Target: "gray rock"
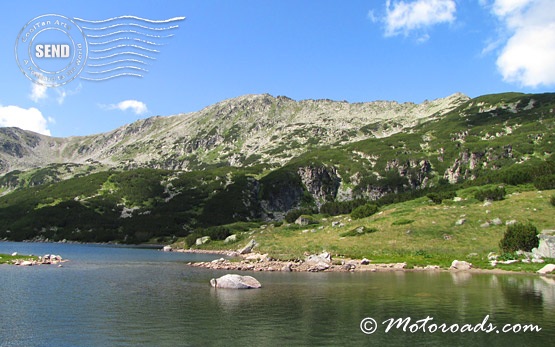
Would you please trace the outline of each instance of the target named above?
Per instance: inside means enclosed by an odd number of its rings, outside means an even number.
[[[215,288],[236,289],[254,289],[261,288],[260,282],[251,276],[243,276],[235,274],[228,274],[216,279],[212,278],[210,281],[211,286]]]
[[[482,228],[487,228],[491,225],[487,222],[484,223],[479,226]]]
[[[495,252],[489,252],[487,258],[488,256],[488,260],[497,260],[498,256]]]
[[[308,225],[312,223],[312,219],[304,216],[299,216],[295,221],[294,223],[298,225],[302,225],[303,226]]]
[[[464,224],[466,223],[466,219],[462,218],[458,220],[455,223],[455,225],[459,226]]]
[[[340,225],[341,223],[338,221],[333,221],[332,223],[332,227],[335,227]]]
[[[370,260],[366,258],[363,258],[360,263],[362,264],[360,265],[366,265],[370,264]]]
[[[248,244],[244,247],[242,249],[238,250],[239,254],[247,254],[252,252],[253,248],[257,246],[259,244],[253,239],[251,239]]]
[[[172,247],[169,245],[164,246],[162,249],[164,252],[169,252],[173,251]]]
[[[203,245],[207,243],[211,240],[210,237],[211,236],[202,236],[204,237],[197,238],[195,244],[198,245]]]
[[[288,263],[284,265],[281,269],[282,272],[291,272],[292,270],[292,264],[290,263]]]
[[[533,249],[533,253],[541,257],[546,258],[555,258],[555,230],[543,230],[538,236],[539,240],[539,244],[537,249]]]
[[[331,256],[328,252],[324,252],[319,255],[310,255],[310,256],[306,258],[305,262],[308,267],[309,267],[308,271],[315,271],[313,272],[323,271],[329,268],[331,264]]]
[[[497,225],[502,225],[503,223],[501,219],[500,218],[496,218],[494,219],[490,222],[494,225],[499,226]]]
[[[225,244],[232,243],[236,242],[237,240],[237,235],[235,234],[228,236],[224,241]]]
[[[454,260],[452,263],[450,268],[453,269],[463,270],[467,270],[471,269],[473,265],[472,264],[465,261]]]
[[[505,222],[505,226],[506,224],[507,226],[516,224],[518,222],[515,220],[509,220]]]

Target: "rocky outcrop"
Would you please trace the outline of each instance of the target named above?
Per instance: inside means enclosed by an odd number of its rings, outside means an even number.
[[[544,230],[538,235],[539,241],[538,247],[533,250],[533,253],[541,257],[546,258],[555,258],[555,230]]]
[[[315,144],[329,145],[338,143],[349,143],[372,137],[384,137],[401,131],[422,121],[448,112],[468,101],[469,97],[459,94],[419,104],[382,101],[360,103],[326,100],[310,100],[296,101],[286,97],[262,94],[258,95],[246,95],[220,102],[193,113],[175,115],[171,117],[153,117],[135,122],[103,134],[66,138],[54,138],[14,128],[4,128],[0,133],[0,173],[15,170],[25,170],[54,163],[84,163],[88,160],[94,160],[112,167],[145,167],[167,169],[189,170],[200,164],[224,163],[236,166],[252,165],[247,158],[258,155],[258,161],[270,164],[283,164]],[[359,131],[368,124],[390,125],[371,131]],[[329,194],[315,186],[314,191],[318,194]]]
[[[386,163],[385,171],[389,171],[396,170],[400,177],[406,177],[411,189],[415,189],[426,188],[428,184],[429,176],[432,171],[432,166],[430,162],[426,159],[416,160],[410,159],[403,161],[397,159],[393,159]]]
[[[337,169],[334,167],[329,168],[324,166],[312,167],[314,166],[307,166],[305,167],[300,167],[297,172],[307,190],[312,196],[318,205],[321,205],[323,202],[335,200],[341,181],[337,173]]]
[[[228,274],[216,279],[214,278],[210,280],[211,286],[215,288],[232,289],[256,289],[261,288],[260,282],[251,276],[243,276],[235,274]]]

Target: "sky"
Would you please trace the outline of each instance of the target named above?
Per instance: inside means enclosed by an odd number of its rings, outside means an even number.
[[[303,0],[266,0],[99,1],[47,1],[1,2],[0,10],[0,127],[13,126],[56,137],[80,136],[106,132],[139,119],[193,112],[220,101],[248,94],[268,93],[275,96],[282,95],[295,99],[325,99],[365,102],[380,100],[417,103],[444,97],[460,92],[472,97],[510,91],[530,93],[553,92],[555,84],[555,0]],[[83,62],[58,85],[55,80],[39,83],[44,76],[78,62]],[[55,23],[55,19],[69,19],[70,29],[49,25],[30,30],[41,18]],[[48,45],[68,46],[69,54],[49,56]],[[31,75],[26,69],[29,61],[45,73]],[[85,59],[77,57],[78,43],[86,44]],[[31,40],[24,40],[26,34],[37,35]]]

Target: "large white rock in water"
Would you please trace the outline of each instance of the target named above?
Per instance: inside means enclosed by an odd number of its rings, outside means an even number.
[[[235,274],[228,274],[216,279],[211,279],[210,282],[211,286],[216,288],[239,289],[254,289],[261,288],[260,282],[251,276],[243,276]]]

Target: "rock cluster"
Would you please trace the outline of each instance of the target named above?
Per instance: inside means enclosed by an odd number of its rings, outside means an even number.
[[[53,265],[60,264],[67,261],[68,260],[61,259],[63,258],[59,255],[54,255],[46,254],[46,255],[38,257],[38,260],[32,259],[17,259],[13,261],[14,266],[15,265],[23,266],[44,265]]]
[[[379,271],[390,271],[405,270],[407,263],[373,264],[369,259],[357,260],[352,260],[332,261],[331,255],[326,252],[319,254],[312,254],[307,256],[304,260],[286,261],[281,261],[273,259],[266,254],[255,253],[251,253],[239,255],[240,259],[229,259],[221,258],[208,262],[194,262],[189,263],[190,266],[199,267],[216,270],[250,271],[267,271],[271,272],[275,271],[288,272],[319,272],[324,271],[328,272]],[[439,269],[439,267],[428,267],[424,268],[415,268],[415,270],[432,270]]]

